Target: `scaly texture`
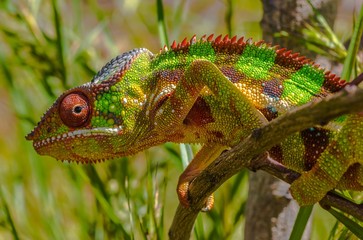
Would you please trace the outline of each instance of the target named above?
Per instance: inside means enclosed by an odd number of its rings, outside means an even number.
[[[283,48],[260,42],[219,36],[214,39],[213,35],[197,40],[195,36],[189,41],[185,39],[180,43],[173,42],[170,48],[164,47],[159,54],[153,55],[148,49],[135,49],[118,56],[103,67],[91,82],[67,91],[57,99],[51,108],[47,111],[38,125],[27,137],[33,144],[37,152],[42,155],[50,155],[58,159],[85,163],[131,155],[145,149],[168,141],[182,143],[200,143],[205,144],[179,179],[178,196],[184,205],[188,205],[188,183],[224,150],[235,145],[257,128],[297,106],[326,96],[341,89],[347,83],[338,77],[321,69],[309,60]],[[301,205],[312,204],[318,201],[332,188],[363,190],[363,177],[362,162],[363,158],[362,115],[341,117],[323,126],[316,126],[293,135],[271,149],[268,154],[274,159],[303,175],[292,184],[291,192]],[[207,208],[212,207],[209,201]]]

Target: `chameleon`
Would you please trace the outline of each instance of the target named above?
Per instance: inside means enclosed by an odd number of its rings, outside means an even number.
[[[64,92],[45,113],[33,131],[26,136],[26,140],[31,140],[36,151],[41,155],[49,155],[59,160],[81,163],[95,163],[124,156],[129,156],[149,148],[166,142],[203,144],[201,148],[179,178],[177,191],[180,202],[185,207],[189,206],[188,191],[189,183],[224,151],[236,145],[252,133],[257,128],[303,104],[324,98],[345,87],[347,81],[315,64],[312,60],[279,46],[274,46],[263,41],[254,42],[250,39],[225,36],[216,37],[212,34],[198,39],[194,36],[179,43],[173,42],[170,47],[163,47],[157,55],[144,48],[137,48],[119,55],[106,64],[89,82]],[[301,174],[299,178],[291,184],[290,192],[301,206],[317,203],[332,189],[363,191],[363,114],[353,114],[340,117],[322,126],[314,126],[292,135],[268,151],[268,157]],[[207,211],[213,206],[213,200],[211,196],[206,202]]]

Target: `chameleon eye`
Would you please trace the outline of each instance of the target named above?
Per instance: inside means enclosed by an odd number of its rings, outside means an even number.
[[[62,99],[59,107],[59,111],[60,117],[64,124],[68,126],[69,127],[80,127],[84,125],[87,121],[89,117],[91,109],[90,107],[88,98],[82,93],[80,92],[74,92],[69,94]]]

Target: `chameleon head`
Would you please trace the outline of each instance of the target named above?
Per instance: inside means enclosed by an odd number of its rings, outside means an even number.
[[[138,115],[142,113],[145,95],[139,84],[140,80],[135,73],[146,67],[145,61],[139,61],[142,65],[137,64],[139,58],[146,58],[150,55],[143,49],[137,49],[123,54],[112,60],[97,74],[91,82],[67,91],[57,99],[53,105],[45,114],[33,131],[26,136],[26,140],[32,140],[34,147],[39,154],[52,156],[59,160],[64,160],[80,162],[91,162],[129,155],[140,150],[135,138],[141,136],[139,127],[135,127]],[[136,63],[130,67],[131,61]],[[133,131],[138,131],[138,135]]]
[[[95,98],[89,90],[86,85],[70,90],[58,98],[51,108],[46,112],[36,128],[26,136],[26,140],[32,140],[35,150],[42,155],[49,155],[61,160],[66,160],[80,162],[92,162],[102,159],[111,158],[112,151],[110,150],[111,146],[103,144],[111,135],[122,135],[122,127],[96,127],[94,124],[95,112],[96,111],[94,104]]]

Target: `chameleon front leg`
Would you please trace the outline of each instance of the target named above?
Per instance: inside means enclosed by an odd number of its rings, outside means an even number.
[[[263,123],[267,121],[261,113],[255,109],[251,102],[232,84],[214,64],[206,60],[195,60],[185,72],[184,76],[178,83],[174,91],[162,106],[163,110],[155,117],[161,131],[173,132],[178,126],[182,129],[185,127],[183,122],[199,96],[202,90],[206,87],[212,92],[213,96],[217,98],[219,103],[224,106],[210,106],[214,108],[222,107],[230,109],[235,112],[236,116],[244,126],[245,136],[240,137],[244,137],[251,133],[253,129],[260,127]],[[193,179],[215,159],[226,147],[211,143],[206,143],[205,145],[195,157],[179,179],[179,184],[177,188],[178,197],[184,206],[188,206],[188,190],[189,182]],[[206,210],[211,207],[211,197],[206,204]],[[232,141],[232,139],[224,139],[227,141]],[[239,139],[233,139],[233,141],[239,141]]]
[[[179,200],[182,205],[187,207],[189,206],[188,191],[190,182],[197,176],[214,160],[228,147],[217,144],[206,143],[198,152],[191,162],[184,171],[179,178],[177,190]],[[206,202],[205,207],[201,210],[205,211],[209,211],[213,206],[214,200],[213,195],[211,195]]]
[[[342,177],[347,171],[349,167],[356,163],[361,164],[363,163],[363,117],[358,114],[348,116],[346,122],[338,134],[330,142],[326,149],[321,155],[314,166],[310,171],[305,172],[295,181],[291,184],[291,195],[297,200],[300,205],[311,205],[321,200],[325,196],[327,192],[338,186],[340,181],[344,181],[345,187],[349,185],[346,181],[351,181],[352,184],[358,182],[358,183],[362,181],[362,176],[356,176],[362,173],[361,169],[357,169],[353,175],[344,177],[353,177],[357,179],[342,179]]]

